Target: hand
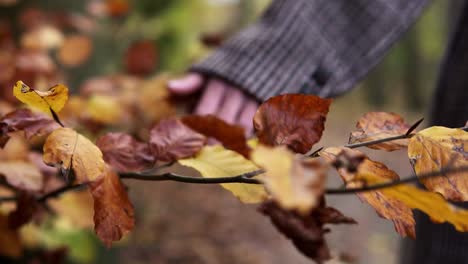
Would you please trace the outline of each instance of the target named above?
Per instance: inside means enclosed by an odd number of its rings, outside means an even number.
[[[178,79],[170,81],[168,85],[171,92],[178,95],[186,95],[191,94],[204,88],[203,93],[194,111],[195,114],[202,115],[206,115],[210,114],[215,115],[229,123],[240,125],[246,129],[247,136],[253,133],[253,124],[252,119],[258,107],[258,103],[253,97],[246,94],[239,89],[220,80],[212,78],[206,80],[206,86],[204,87],[205,80],[200,74],[192,73]]]

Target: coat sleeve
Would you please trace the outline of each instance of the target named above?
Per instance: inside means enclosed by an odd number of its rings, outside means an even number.
[[[310,93],[325,97],[336,96],[352,88],[373,66],[379,62],[390,47],[416,19],[425,5],[429,0],[275,0],[257,22],[235,35],[208,57],[192,67],[192,71],[214,76],[230,82],[262,100],[281,93]]]

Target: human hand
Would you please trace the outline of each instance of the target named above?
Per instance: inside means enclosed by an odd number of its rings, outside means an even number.
[[[253,97],[246,94],[238,88],[228,84],[221,80],[213,78],[205,79],[202,75],[195,73],[191,73],[179,79],[173,80],[168,83],[169,90],[174,94],[181,95],[189,95],[204,88],[202,95],[193,113],[200,115],[205,115],[212,114],[224,120],[229,123],[239,125],[245,128],[248,136],[253,133],[253,124],[252,119],[258,107],[258,103]]]

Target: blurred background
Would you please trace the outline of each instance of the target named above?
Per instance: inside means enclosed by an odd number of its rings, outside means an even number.
[[[88,112],[86,129],[90,135],[120,127],[144,137],[147,132],[138,130],[138,121],[130,115],[125,119],[112,109],[120,107],[106,96],[120,89],[129,98],[142,87],[158,100],[164,97],[161,92],[166,76],[181,74],[192,63],[202,58],[227,38],[253,21],[269,5],[269,0],[90,0],[86,1],[38,0],[0,0],[0,110],[3,115],[15,106],[10,89],[17,80],[21,80],[38,89],[45,88],[59,82],[67,84],[75,93],[88,98],[85,105]],[[43,225],[39,229],[24,231],[23,240],[34,237],[33,246],[15,262],[42,263],[33,254],[38,250],[50,250],[67,247],[66,261],[70,263],[310,263],[252,206],[242,204],[218,186],[198,186],[176,183],[147,183],[129,182],[129,192],[136,209],[136,228],[127,238],[110,249],[104,248],[91,231],[82,230],[64,220]],[[382,110],[400,113],[410,123],[426,115],[437,76],[437,70],[461,1],[434,0],[417,23],[391,51],[386,58],[355,90],[337,99],[332,106],[321,145],[328,146],[345,144],[356,120],[365,112]],[[329,197],[328,202],[359,222],[358,226],[334,227],[328,239],[334,255],[357,263],[397,263],[400,250],[399,239],[390,222],[380,219],[371,208],[363,204],[354,196]],[[374,159],[382,161],[403,176],[411,173],[409,164],[403,154],[369,152]],[[148,125],[163,116],[182,111],[181,106],[173,108],[150,100],[145,111]],[[76,114],[84,106],[77,96],[71,103],[77,103],[68,115]],[[332,175],[329,184],[337,187],[341,184],[337,176]],[[338,257],[330,263],[341,263]],[[116,117],[125,121],[115,122]],[[103,96],[92,97],[96,93]]]

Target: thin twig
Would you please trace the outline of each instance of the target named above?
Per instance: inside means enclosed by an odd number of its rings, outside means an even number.
[[[250,178],[256,175],[263,173],[259,171],[256,171],[231,177],[207,178],[180,175],[173,173],[167,173],[159,175],[149,175],[138,173],[124,173],[120,174],[120,179],[131,179],[147,181],[174,181],[187,183],[202,184],[208,184],[231,183],[261,184],[258,180]]]
[[[47,200],[48,199],[57,197],[66,192],[79,189],[87,185],[85,184],[78,184],[76,185],[68,185],[64,186],[44,195],[37,198],[37,202],[43,202]]]

